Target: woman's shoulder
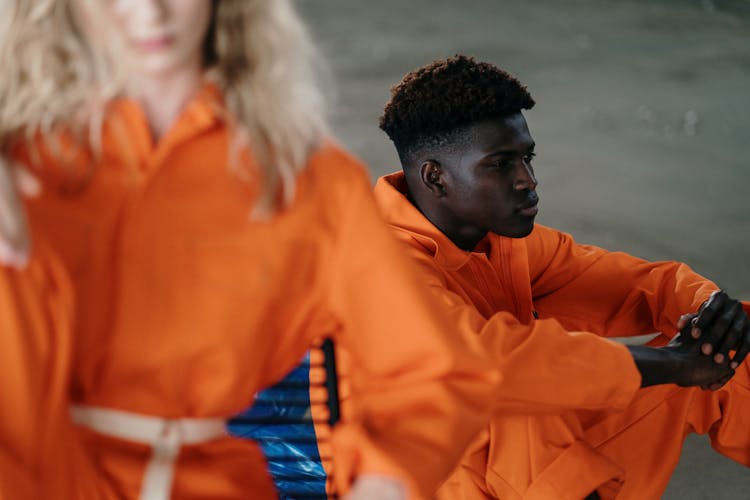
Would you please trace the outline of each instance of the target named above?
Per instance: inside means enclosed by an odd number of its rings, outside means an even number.
[[[93,154],[90,148],[84,145],[82,140],[71,133],[63,132],[52,134],[46,134],[38,133],[20,138],[9,145],[8,152],[10,159],[18,165],[30,171],[46,183],[71,182],[79,178],[86,178],[90,175],[93,162]]]
[[[309,156],[308,167],[320,175],[338,175],[346,177],[358,177],[367,176],[367,169],[363,162],[346,149],[341,143],[332,138],[326,138],[320,146]]]
[[[371,183],[367,169],[363,162],[347,150],[340,143],[333,139],[327,139],[320,147],[310,155],[306,169],[300,179],[301,188],[307,187],[319,194],[325,193],[325,197],[333,197],[338,199],[350,197],[364,191],[370,194],[371,190]]]

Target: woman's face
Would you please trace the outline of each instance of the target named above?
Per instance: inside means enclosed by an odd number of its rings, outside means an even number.
[[[203,45],[211,20],[212,0],[93,0],[99,9],[104,8],[111,19],[111,29],[115,30],[116,39],[96,24],[97,18],[85,4],[91,4],[92,0],[75,0],[78,5],[85,32],[98,41],[103,41],[107,49],[117,52],[124,50],[125,54],[116,53],[112,54],[115,60],[126,56],[131,77],[147,77],[162,76],[194,67],[201,67],[203,54]]]

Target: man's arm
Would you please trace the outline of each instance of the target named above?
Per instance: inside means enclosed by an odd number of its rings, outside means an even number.
[[[648,262],[620,252],[609,252],[597,247],[576,244],[569,235],[539,225],[526,241],[535,305],[543,316],[550,315],[558,319],[568,328],[585,328],[604,336],[621,337],[658,331],[669,338],[686,325],[680,323],[692,312],[693,329],[683,335],[684,340],[671,348],[678,347],[686,352],[656,353],[641,349],[630,349],[637,361],[642,358],[642,374],[646,374],[644,385],[671,381],[683,385],[699,385],[710,387],[712,383],[696,383],[717,367],[702,367],[706,361],[694,358],[695,351],[693,343],[684,341],[688,335],[695,340],[702,338],[698,352],[713,356],[715,364],[730,364],[734,370],[745,358],[750,350],[750,322],[746,313],[750,306],[730,298],[710,281],[694,272],[687,265],[676,262]],[[656,359],[674,353],[681,364],[689,363],[675,380],[674,373],[655,368],[664,364]]]
[[[624,337],[659,332],[665,336],[661,341],[663,345],[678,332],[677,322],[684,314],[696,312],[718,288],[715,284],[691,270],[687,265],[677,262],[649,262],[621,252],[610,252],[594,246],[577,244],[570,235],[542,226],[537,225],[531,235],[525,239],[529,258],[529,266],[533,298],[536,307],[542,317],[554,317],[569,329],[582,329],[609,337]]]
[[[527,413],[552,413],[572,409],[614,409],[627,407],[641,384],[641,376],[627,348],[588,332],[566,330],[560,323],[553,319],[538,320],[523,325],[511,312],[503,311],[494,314],[488,318],[482,315],[473,304],[449,289],[442,271],[428,255],[402,238],[403,248],[416,264],[420,279],[427,286],[426,291],[440,304],[457,339],[473,343],[478,339],[482,347],[495,362],[504,377],[494,398],[498,410]]]
[[[503,381],[497,396],[497,405],[501,410],[529,413],[555,412],[567,409],[613,409],[627,406],[638,387],[667,383],[708,386],[727,376],[730,372],[727,366],[716,366],[694,346],[676,345],[666,349],[647,347],[625,347],[586,331],[569,331],[555,319],[540,319],[524,325],[510,312],[499,312],[486,319],[475,306],[457,294],[450,291],[442,271],[418,246],[401,235],[406,251],[418,265],[421,278],[453,319],[457,335],[479,336],[483,346],[496,361],[503,374]],[[717,329],[710,338],[725,338],[726,331]]]

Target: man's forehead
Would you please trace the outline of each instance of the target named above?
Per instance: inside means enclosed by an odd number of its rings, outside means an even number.
[[[527,150],[534,147],[534,141],[528,129],[525,119],[521,113],[485,121],[474,126],[470,132],[469,146],[480,150],[485,154],[499,154],[521,150]]]

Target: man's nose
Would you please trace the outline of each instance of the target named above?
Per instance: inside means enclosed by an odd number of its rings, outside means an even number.
[[[538,184],[537,178],[535,177],[534,170],[531,164],[526,161],[521,161],[516,171],[516,176],[514,184],[514,189],[519,190],[535,190]]]

